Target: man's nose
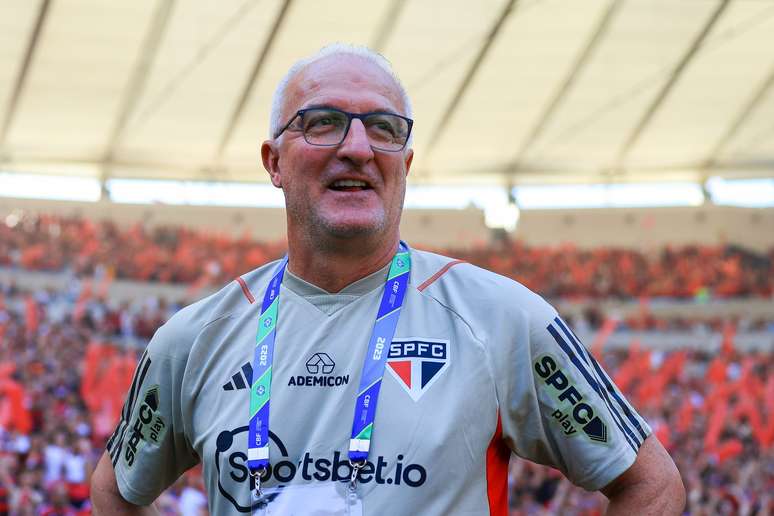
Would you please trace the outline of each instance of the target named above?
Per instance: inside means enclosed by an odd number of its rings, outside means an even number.
[[[349,130],[343,141],[337,149],[337,156],[341,159],[348,159],[358,164],[362,164],[374,158],[374,153],[367,135],[364,125],[360,119],[353,119],[350,125]]]

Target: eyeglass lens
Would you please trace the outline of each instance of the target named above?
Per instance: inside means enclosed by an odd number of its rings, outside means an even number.
[[[304,113],[301,122],[304,138],[311,145],[337,145],[344,140],[349,122],[347,114],[339,111],[324,109],[310,109]],[[369,141],[374,148],[391,151],[402,149],[406,143],[409,128],[407,121],[399,116],[385,113],[374,113],[365,116],[362,121]]]

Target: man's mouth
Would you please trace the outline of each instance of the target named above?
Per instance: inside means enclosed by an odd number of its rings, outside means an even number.
[[[350,192],[354,192],[367,190],[372,188],[364,181],[348,179],[341,179],[333,182],[329,187],[331,189],[337,191]]]

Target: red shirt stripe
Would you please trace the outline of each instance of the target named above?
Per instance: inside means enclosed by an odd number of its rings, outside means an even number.
[[[238,277],[234,280],[238,282],[245,296],[252,305],[255,301],[255,299],[249,289],[246,283],[242,277]]]
[[[486,460],[487,490],[490,512],[490,516],[508,516],[508,469],[511,452],[502,439],[502,427],[498,410],[497,419],[497,428],[487,449]]]
[[[453,260],[448,263],[438,271],[419,286],[417,290],[422,291],[433,283],[449,270],[452,266],[462,263],[467,263],[462,260]]]

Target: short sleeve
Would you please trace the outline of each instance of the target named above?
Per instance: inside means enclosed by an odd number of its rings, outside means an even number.
[[[198,459],[184,432],[183,416],[181,412],[180,393],[186,360],[177,356],[174,350],[175,341],[185,337],[175,332],[174,318],[157,331],[138,363],[116,430],[108,442],[107,449],[111,458],[120,492],[127,501],[140,505],[149,505],[185,471],[197,463]]]
[[[519,360],[515,361],[516,371],[511,372],[521,379],[509,383],[503,425],[515,453],[527,459],[558,468],[575,484],[592,491],[602,488],[631,466],[643,441],[652,431],[614,384],[608,375],[567,325],[548,304],[540,300],[543,305],[530,315],[529,330],[521,335],[529,341],[517,344]]]

